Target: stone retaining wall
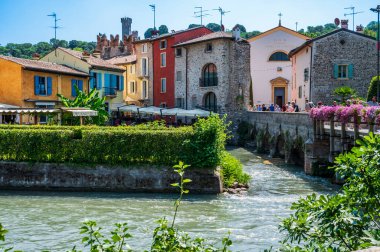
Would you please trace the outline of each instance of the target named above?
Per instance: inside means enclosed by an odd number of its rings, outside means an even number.
[[[173,168],[151,166],[109,167],[100,165],[92,166],[87,166],[70,164],[37,163],[15,162],[0,162],[0,189],[35,190],[82,191],[100,191],[123,192],[177,192],[178,190],[169,185],[179,181],[179,175],[173,172]],[[221,179],[219,173],[211,169],[199,169],[189,168],[185,174],[185,178],[189,178],[193,181],[185,186],[190,190],[190,193],[215,194],[222,192],[223,188]]]

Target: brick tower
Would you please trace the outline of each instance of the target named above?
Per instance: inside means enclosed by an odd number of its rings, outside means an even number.
[[[132,19],[127,17],[123,17],[125,18],[121,18],[122,28],[122,37],[123,39],[125,34],[127,36],[131,35],[131,29]]]

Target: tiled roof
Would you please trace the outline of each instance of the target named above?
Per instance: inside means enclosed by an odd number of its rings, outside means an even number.
[[[22,65],[25,68],[31,70],[54,72],[68,74],[86,76],[88,76],[88,74],[68,67],[66,66],[53,63],[35,60],[26,59],[13,57],[0,55],[0,58],[11,61],[18,64]]]
[[[92,55],[88,56],[88,58],[84,58],[82,52],[77,51],[65,48],[60,47],[57,49],[59,49],[77,58],[87,62],[87,63],[96,68],[100,68],[114,70],[121,72],[119,71],[125,71],[125,69],[121,67],[114,65],[100,58],[98,58]]]
[[[232,33],[222,32],[215,32],[190,40],[189,40],[185,42],[179,43],[173,46],[175,47],[187,45],[203,42],[218,39],[233,39]]]
[[[116,65],[121,65],[129,63],[136,62],[136,55],[129,55],[127,56],[120,56],[114,57],[108,60],[106,60],[108,63]]]
[[[141,40],[137,40],[133,43],[140,43],[145,42],[152,41],[165,38],[166,37],[173,36],[186,32],[196,30],[202,28],[204,28],[208,29],[207,27],[202,25],[203,26],[198,26],[191,28],[188,29],[175,31],[171,33],[168,33],[153,37]]]

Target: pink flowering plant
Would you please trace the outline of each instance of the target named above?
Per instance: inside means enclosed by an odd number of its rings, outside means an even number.
[[[373,124],[375,121],[375,119],[377,124],[378,122],[378,116],[380,112],[380,107],[378,106],[369,106],[371,107],[367,107],[363,108],[361,112],[362,120],[370,124]]]

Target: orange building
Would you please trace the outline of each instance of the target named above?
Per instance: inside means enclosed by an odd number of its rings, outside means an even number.
[[[0,103],[29,108],[52,108],[61,106],[57,94],[61,94],[66,97],[73,99],[76,95],[75,90],[75,85],[84,92],[88,92],[88,74],[65,66],[52,63],[18,58],[0,55]]]

